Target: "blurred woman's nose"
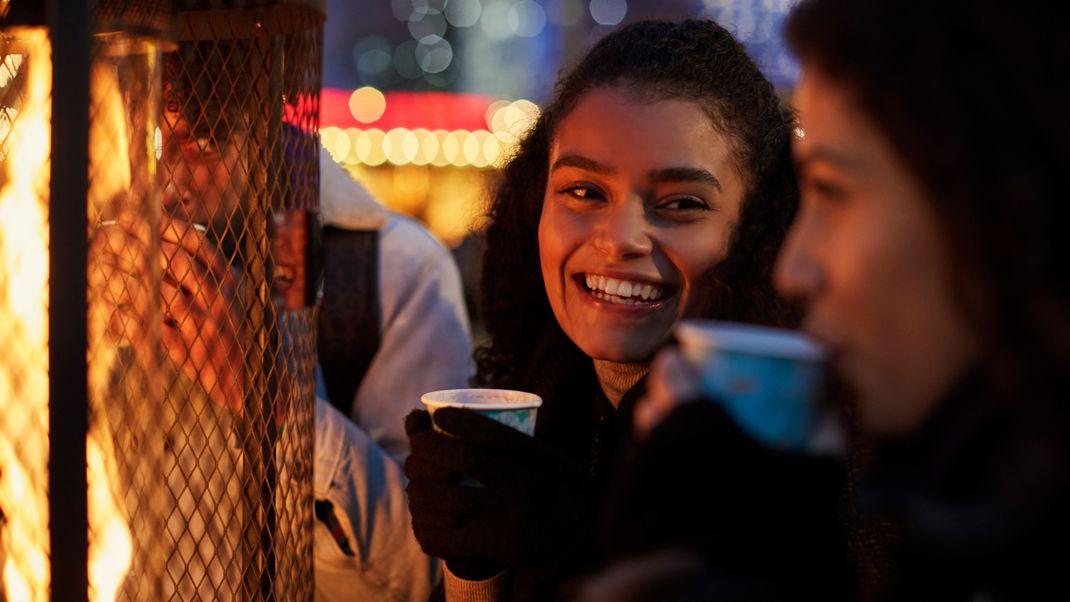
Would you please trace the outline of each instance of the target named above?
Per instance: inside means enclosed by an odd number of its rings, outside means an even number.
[[[803,208],[798,214],[781,249],[775,268],[774,279],[777,288],[785,297],[808,300],[821,293],[825,287],[825,272],[820,258],[814,220]]]
[[[645,206],[641,198],[634,198],[622,203],[616,204],[611,202],[602,214],[598,231],[595,236],[595,246],[612,259],[625,259],[649,254],[653,249],[653,241],[648,230]]]

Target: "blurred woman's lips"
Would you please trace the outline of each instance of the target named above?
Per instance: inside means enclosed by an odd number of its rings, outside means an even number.
[[[635,276],[607,275],[592,273],[578,273],[573,276],[573,281],[587,296],[610,305],[627,306],[652,307],[660,306],[665,299],[671,296],[674,292],[671,287],[662,282],[658,282]]]

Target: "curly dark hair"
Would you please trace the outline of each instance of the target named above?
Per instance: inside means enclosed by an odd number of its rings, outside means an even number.
[[[787,31],[790,44],[806,68],[816,69],[852,94],[852,100],[877,125],[907,169],[916,177],[938,217],[955,262],[959,307],[981,337],[987,354],[983,375],[1012,399],[1043,386],[1045,397],[1064,396],[1070,373],[1070,270],[1065,258],[1070,255],[1070,239],[1063,230],[1070,219],[1065,182],[1070,169],[1070,126],[1064,115],[1070,103],[1070,88],[1062,74],[1070,73],[1070,41],[1058,5],[1040,0],[1026,0],[1012,5],[994,0],[979,0],[968,5],[911,0],[804,0],[791,15]]]
[[[798,312],[778,296],[772,285],[771,271],[779,248],[797,208],[798,192],[790,157],[790,140],[795,118],[782,107],[773,87],[727,30],[711,21],[687,20],[682,22],[646,21],[624,26],[600,40],[572,70],[558,81],[555,94],[504,169],[490,206],[482,282],[481,316],[491,343],[476,350],[476,385],[502,385],[541,332],[557,325],[548,301],[541,274],[537,233],[548,174],[550,147],[558,125],[589,90],[622,85],[646,100],[683,99],[699,103],[715,127],[731,141],[735,158],[744,175],[747,188],[727,255],[708,276],[716,293],[699,315],[710,317],[786,326],[797,320]]]

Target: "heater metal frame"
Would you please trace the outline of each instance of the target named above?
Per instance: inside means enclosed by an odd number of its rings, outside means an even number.
[[[88,601],[88,562],[87,435],[88,431],[87,288],[87,216],[85,205],[88,192],[90,78],[90,48],[95,0],[47,0],[47,18],[52,44],[53,70],[49,216],[50,256],[49,301],[49,493],[51,586],[52,600]],[[78,375],[82,377],[59,378],[55,375]]]

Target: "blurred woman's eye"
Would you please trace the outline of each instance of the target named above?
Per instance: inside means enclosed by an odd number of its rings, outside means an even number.
[[[672,197],[659,203],[657,207],[659,210],[683,212],[694,211],[705,211],[711,208],[710,204],[698,197],[690,196],[683,196],[679,197]]]

